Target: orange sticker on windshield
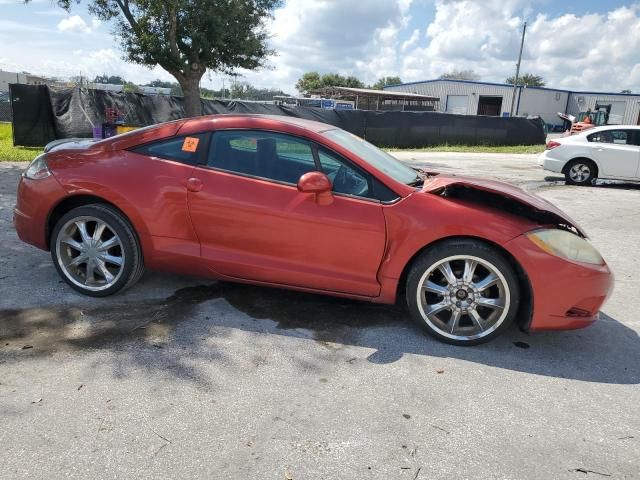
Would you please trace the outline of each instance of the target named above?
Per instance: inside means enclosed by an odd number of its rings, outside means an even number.
[[[193,137],[186,137],[183,142],[182,151],[189,152],[193,153],[196,152],[199,142],[199,138]]]

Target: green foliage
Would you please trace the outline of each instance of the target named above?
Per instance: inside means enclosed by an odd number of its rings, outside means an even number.
[[[119,76],[112,75],[110,76],[106,74],[102,74],[95,77],[93,83],[107,84],[118,85],[124,85],[128,82],[126,80]]]
[[[322,87],[322,80],[320,74],[317,72],[308,72],[303,74],[301,78],[297,81],[296,85],[296,89],[301,93],[309,92],[318,89]]]
[[[141,91],[139,87],[135,84],[131,82],[126,82],[123,86],[123,90],[121,90],[125,93],[141,93]]]
[[[534,74],[526,73],[519,76],[517,83],[519,85],[539,87],[543,87],[545,84],[543,77]],[[516,84],[515,77],[516,76],[512,76],[507,78],[505,82],[512,85]]]
[[[529,145],[507,146],[470,145],[457,145],[444,144],[418,148],[410,148],[406,149],[392,148],[383,148],[389,151],[404,151],[427,152],[447,152],[470,153],[492,153],[515,154],[537,154],[542,153],[545,149],[545,145]]]
[[[171,95],[176,96],[183,96],[182,88],[179,83],[175,82],[165,81],[157,79],[146,84],[146,86],[161,88],[171,88]]]
[[[122,42],[126,55],[131,62],[149,66],[159,64],[179,79],[197,73],[204,73],[207,68],[222,72],[230,72],[237,68],[253,69],[262,65],[263,60],[270,52],[266,45],[267,34],[264,28],[263,21],[278,4],[278,0],[92,0],[89,4],[89,11],[103,21],[114,21],[116,25],[116,35]],[[63,4],[68,4],[69,0],[63,0]]]
[[[0,123],[0,161],[31,161],[42,152],[42,148],[24,147],[14,147],[13,144],[12,123]]]
[[[364,83],[355,77],[353,76],[346,76],[346,77],[336,73],[330,73],[321,75],[317,72],[307,72],[296,82],[296,89],[301,93],[307,93],[320,88],[332,86],[337,86],[357,88],[364,88]]]
[[[267,88],[259,89],[254,87],[246,82],[238,82],[231,85],[230,98],[235,99],[252,100],[267,101],[271,101],[275,95],[286,95],[282,90],[276,89],[265,89]]]
[[[158,79],[156,79],[146,84],[146,86],[154,87],[159,88],[173,88],[176,84],[175,82],[165,81]]]
[[[230,74],[237,69],[254,69],[263,66],[265,60],[272,52],[267,46],[268,36],[264,22],[282,0],[87,0],[89,13],[106,22],[111,22],[115,25],[114,34],[120,43],[128,61],[152,67],[158,64],[175,77],[182,88],[185,98],[186,116],[200,115],[200,106],[198,84],[207,69]],[[68,11],[77,0],[57,0],[57,4]]]
[[[210,99],[230,98],[230,93],[229,89],[225,88],[224,91],[222,89],[218,90],[214,90],[202,87],[200,89],[200,94],[201,98]]]
[[[451,71],[443,74],[439,76],[439,79],[448,80],[465,80],[476,81],[480,79],[479,75],[474,72],[474,71],[470,69],[464,70],[455,70],[455,69]]]
[[[397,76],[387,76],[379,79],[371,86],[372,89],[383,90],[387,86],[397,84],[401,84],[402,80]]]
[[[631,94],[632,92],[632,91],[628,89],[624,89],[619,93],[626,94]]]

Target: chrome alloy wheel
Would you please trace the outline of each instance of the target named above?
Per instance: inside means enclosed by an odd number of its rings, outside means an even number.
[[[87,216],[82,216],[70,220],[60,229],[56,241],[56,259],[63,272],[71,282],[83,289],[94,291],[105,290],[117,282],[122,273],[125,260],[124,250],[120,239],[112,227],[98,218]]]
[[[482,338],[492,333],[503,323],[508,314],[511,296],[507,281],[499,269],[486,260],[473,256],[459,255],[441,259],[427,269],[418,283],[417,296],[417,305],[424,321],[433,329],[442,335],[453,340],[467,341]]]
[[[571,180],[577,183],[583,183],[588,180],[591,175],[591,168],[587,165],[583,163],[577,163],[569,168],[569,176]]]

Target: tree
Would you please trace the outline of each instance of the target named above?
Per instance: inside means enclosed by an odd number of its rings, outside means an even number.
[[[112,75],[110,76],[106,74],[101,74],[103,75],[98,75],[94,78],[93,83],[107,84],[118,85],[124,85],[128,82],[121,77]]]
[[[518,79],[517,84],[520,85],[538,87],[542,87],[546,84],[542,76],[526,73],[519,76]],[[516,84],[515,77],[516,76],[512,76],[507,78],[505,82],[512,85]]]
[[[333,85],[336,86],[342,86],[354,88],[363,88],[365,87],[364,83],[355,77],[353,76],[347,76],[344,80],[343,85]]]
[[[249,100],[266,101],[272,101],[276,95],[282,96],[286,95],[282,90],[276,89],[271,89],[263,88],[259,89],[246,82],[236,82],[232,84],[230,92],[230,98],[235,99]]]
[[[127,82],[125,83],[124,83],[122,91],[125,93],[141,93],[141,91],[139,87],[135,84],[131,82]]]
[[[318,72],[307,72],[296,82],[296,89],[301,93],[306,94],[324,87],[338,86],[356,88],[364,88],[364,83],[355,77],[353,76],[346,76],[346,77],[336,73],[328,73],[321,76]]]
[[[165,81],[158,79],[156,79],[146,84],[146,86],[161,88],[173,88],[176,84],[175,82]]]
[[[464,70],[457,70],[455,69],[451,71],[440,75],[439,79],[448,80],[467,80],[476,81],[480,79],[479,75],[474,72],[474,71],[470,69]]]
[[[199,83],[207,69],[229,74],[239,68],[252,70],[263,66],[266,57],[272,53],[267,46],[268,35],[264,23],[276,7],[280,5],[280,0],[89,0],[88,11],[101,20],[115,22],[114,35],[121,43],[127,60],[133,63],[149,66],[159,65],[177,79],[183,92],[186,117],[201,115]],[[76,0],[57,0],[58,5],[68,10]]]
[[[631,94],[632,92],[632,91],[628,89],[625,89],[623,90],[619,93],[626,94]]]
[[[371,87],[372,89],[383,90],[387,85],[401,84],[402,80],[397,76],[388,76],[378,79]]]
[[[320,74],[317,72],[308,72],[303,74],[301,78],[296,83],[295,87],[300,93],[304,93],[312,91],[320,88],[323,86]]]

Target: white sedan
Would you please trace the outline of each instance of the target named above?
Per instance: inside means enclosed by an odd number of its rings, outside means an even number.
[[[593,128],[575,135],[555,139],[548,142],[546,151],[539,157],[538,163],[546,170],[564,174],[567,184],[580,185],[591,185],[596,178],[609,179],[640,181],[640,126],[630,126],[612,125]]]

